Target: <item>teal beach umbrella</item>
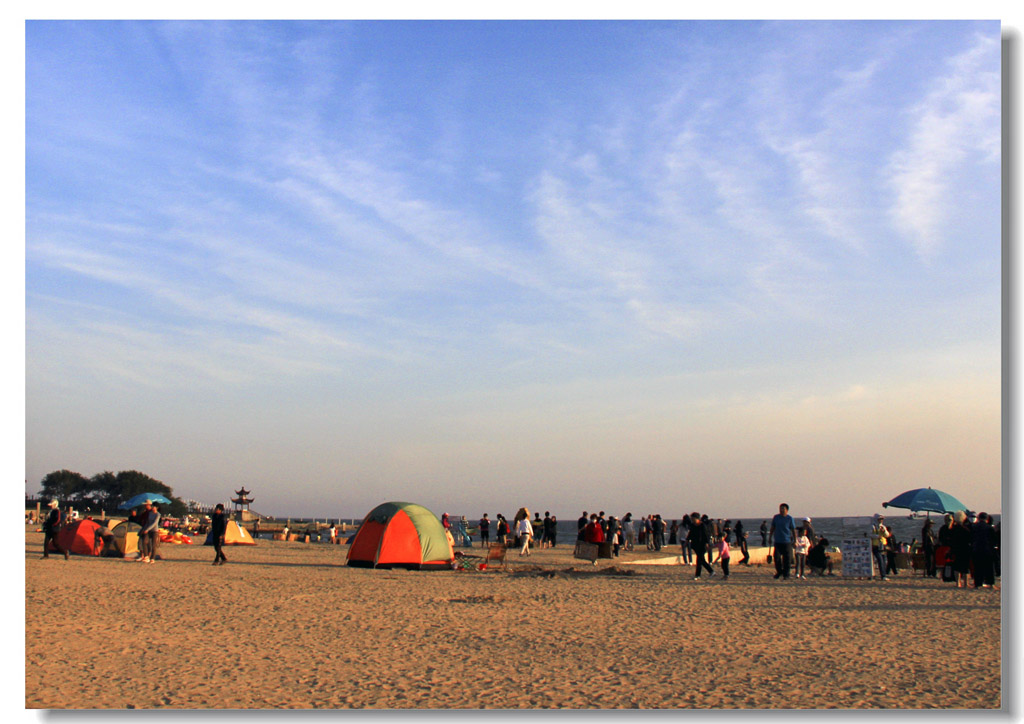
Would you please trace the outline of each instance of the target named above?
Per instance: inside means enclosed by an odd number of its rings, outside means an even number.
[[[117,507],[123,510],[137,507],[145,503],[146,500],[150,500],[153,502],[169,504],[173,501],[162,495],[157,493],[141,493],[124,502]]]
[[[913,512],[923,512],[950,513],[961,510],[967,510],[966,506],[959,500],[953,496],[940,490],[928,487],[911,490],[902,493],[891,500],[881,504],[886,508],[891,507],[908,509]]]

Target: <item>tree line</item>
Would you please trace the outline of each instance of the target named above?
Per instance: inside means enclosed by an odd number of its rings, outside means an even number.
[[[63,504],[70,503],[77,508],[98,508],[105,511],[116,510],[121,503],[141,493],[158,493],[173,501],[163,512],[175,517],[183,515],[187,512],[187,506],[173,495],[172,489],[164,483],[138,471],[132,470],[115,473],[107,471],[88,477],[76,472],[64,469],[46,474],[41,483],[40,497],[57,500]]]

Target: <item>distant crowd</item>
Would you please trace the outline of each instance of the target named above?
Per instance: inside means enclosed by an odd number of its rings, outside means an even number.
[[[713,519],[696,512],[668,523],[658,513],[635,518],[629,511],[620,519],[601,511],[591,514],[584,510],[577,520],[575,544],[608,545],[614,558],[641,545],[651,552],[678,545],[685,564],[694,566],[694,580],[699,580],[705,571],[709,577],[715,575],[714,565],[719,564],[722,577],[727,579],[734,548],[740,557],[739,565],[750,565],[749,533],[741,520]],[[1000,529],[988,514],[962,511],[944,516],[942,527],[936,532],[930,519],[924,521],[920,541],[899,542],[885,524],[883,515],[875,516],[870,533],[873,558],[882,581],[899,574],[899,553],[920,557],[926,576],[936,577],[941,570],[944,581],[956,581],[959,588],[966,587],[970,575],[976,588],[991,588],[1000,574]],[[789,513],[789,505],[783,502],[771,520],[762,520],[755,534],[769,551],[767,561],[774,564],[774,579],[807,579],[808,575],[834,576],[834,564],[829,552],[830,540],[816,534],[809,516],[796,521]],[[519,549],[520,556],[529,556],[531,547],[552,548],[558,545],[557,517],[546,511],[542,518],[538,510],[531,521],[528,510],[522,507],[510,523],[502,513],[493,520],[485,513],[478,522],[476,533],[481,547],[494,542]],[[446,512],[441,521],[454,545],[470,546],[474,544],[465,515],[453,522]]]

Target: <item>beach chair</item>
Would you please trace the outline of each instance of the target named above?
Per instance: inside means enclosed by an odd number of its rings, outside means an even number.
[[[492,542],[489,547],[484,563],[489,569],[493,561],[501,566],[499,567],[504,570],[506,567],[506,555],[507,549],[504,543],[500,542]]]
[[[597,544],[588,543],[583,541],[577,541],[575,547],[573,556],[577,559],[586,560],[596,565],[596,561],[599,556],[599,549]]]

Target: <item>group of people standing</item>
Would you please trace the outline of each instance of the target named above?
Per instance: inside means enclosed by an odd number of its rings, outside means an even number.
[[[525,507],[518,511],[511,526],[503,514],[497,514],[495,528],[495,541],[520,548],[520,555],[529,555],[531,546],[535,544],[538,536],[540,548],[556,547],[557,543],[557,518],[546,511],[542,520],[538,511],[531,522],[529,512]],[[492,522],[488,514],[484,513],[478,524],[478,532],[482,547],[487,547],[491,541],[490,531]]]
[[[128,521],[139,525],[138,541],[140,556],[136,561],[146,563],[154,563],[158,556],[157,551],[160,539],[159,532],[159,524],[161,516],[159,506],[151,500],[146,500],[140,511],[132,510],[128,517]]]
[[[964,511],[958,511],[953,514],[945,513],[943,523],[936,536],[932,528],[932,521],[927,519],[922,529],[922,543],[926,564],[926,576],[937,577],[940,566],[943,570],[943,581],[956,581],[958,588],[967,588],[969,574],[973,579],[973,588],[994,588],[996,577],[1000,575],[1000,528],[986,512],[971,515]]]
[[[159,524],[161,517],[158,505],[147,499],[140,510],[133,509],[129,514],[128,521],[139,525],[138,542],[140,555],[136,562],[155,563],[160,538],[159,533]],[[67,522],[60,508],[58,502],[55,498],[48,503],[49,511],[42,525],[44,536],[42,559],[48,558],[51,547],[68,559],[69,551],[62,547],[59,541],[59,532]],[[105,542],[111,535],[104,521],[97,530],[97,547]]]

